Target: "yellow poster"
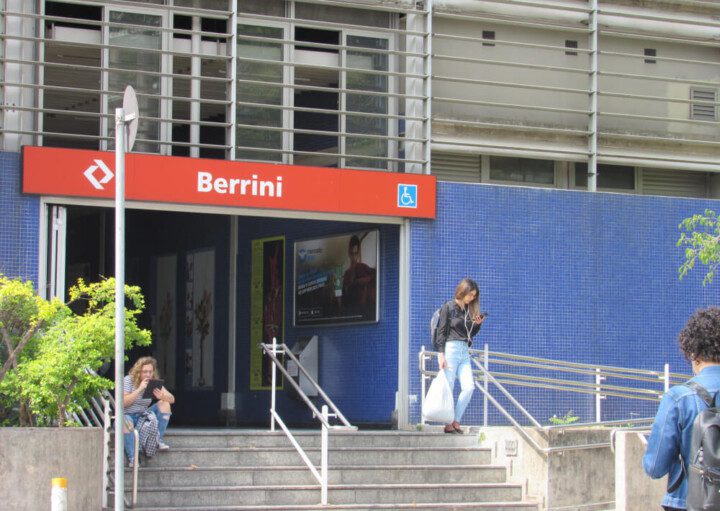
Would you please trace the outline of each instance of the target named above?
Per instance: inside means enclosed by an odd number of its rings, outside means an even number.
[[[270,390],[272,362],[270,358],[264,355],[259,345],[261,343],[271,344],[274,336],[279,344],[284,342],[284,326],[285,238],[281,236],[253,240],[251,247],[250,334],[250,390]],[[276,389],[283,389],[282,374],[277,370]]]

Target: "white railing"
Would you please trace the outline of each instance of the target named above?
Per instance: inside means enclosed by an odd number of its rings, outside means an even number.
[[[113,396],[105,390],[101,395],[90,399],[90,407],[73,414],[74,420],[85,427],[99,427],[103,429],[103,487],[102,504],[104,510],[108,506],[110,488],[115,486],[114,478],[111,474],[109,461],[110,447],[114,439],[113,430],[113,417],[115,409],[115,402]],[[134,447],[133,480],[130,500],[124,495],[125,506],[135,507],[137,500],[139,457],[139,435],[136,429],[132,427],[132,432],[135,438]],[[120,491],[116,487],[114,491]]]
[[[351,425],[316,382],[286,345],[277,343],[277,339],[273,338],[273,344],[261,343],[262,350],[272,359],[271,388],[270,430],[275,432],[275,422],[278,423],[321,487],[321,505],[328,505],[328,456],[329,430],[342,431],[356,431],[357,427]],[[308,406],[321,423],[321,460],[319,472],[280,417],[276,410],[276,378],[278,369],[298,393],[300,397]],[[290,359],[327,404],[322,405],[322,411],[319,411],[289,373],[278,358],[277,354],[282,354]],[[331,425],[329,420],[331,416],[341,421],[342,425]],[[332,409],[333,413],[328,414],[328,406]]]
[[[487,426],[488,403],[492,403],[495,407],[515,428],[524,439],[539,453],[543,455],[559,451],[609,447],[612,442],[607,442],[550,448],[543,448],[525,430],[519,422],[490,392],[490,384],[500,392],[531,425],[545,433],[551,430],[592,426],[635,426],[645,429],[654,417],[602,421],[602,402],[608,396],[647,401],[658,401],[671,385],[686,381],[691,376],[677,373],[670,373],[668,364],[660,371],[654,371],[562,361],[497,352],[490,352],[486,343],[483,350],[470,350],[475,386],[483,393],[483,426]],[[571,424],[541,425],[505,386],[529,387],[591,395],[595,395],[595,422],[580,422]],[[438,352],[427,351],[423,345],[419,354],[419,368],[421,375],[421,406],[424,401],[428,381],[437,375],[437,369],[428,369],[428,362],[436,360]],[[607,383],[612,379],[643,382],[659,388],[646,388]],[[510,369],[500,370],[494,366],[504,366],[508,368],[522,368],[524,373],[512,373]],[[557,376],[538,375],[528,374],[533,370],[545,373],[559,374]],[[578,377],[593,381],[579,381]]]

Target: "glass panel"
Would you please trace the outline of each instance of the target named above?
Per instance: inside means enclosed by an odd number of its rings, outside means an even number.
[[[243,103],[251,103],[263,105],[283,105],[283,45],[279,42],[238,39],[237,49],[238,59],[237,77],[241,80],[252,80],[266,83],[247,83],[239,81],[237,87],[237,113],[236,120],[239,125],[236,130],[237,158],[274,161],[282,161],[282,133],[278,131],[270,131],[250,128],[240,125],[282,127],[282,110],[264,108]],[[242,35],[272,39],[283,39],[283,28],[242,25],[238,25],[238,34]],[[261,59],[278,63],[248,61],[243,59]],[[252,150],[253,148],[272,149],[277,151]],[[277,82],[278,86],[270,85]]]
[[[597,188],[612,189],[635,190],[635,168],[628,166],[619,166],[603,164],[597,166]],[[586,188],[588,183],[587,168],[587,163],[575,163],[575,186]]]
[[[490,176],[491,180],[522,182],[529,183],[554,185],[554,177],[554,162],[551,160],[541,160],[521,158],[490,156]]]
[[[393,14],[385,12],[343,7],[332,6],[321,4],[298,3],[296,5],[296,18],[300,19],[324,21],[357,25],[388,28],[390,27],[390,21]]]
[[[238,12],[264,15],[281,17],[284,16],[285,10],[285,2],[282,0],[238,0]]]
[[[387,136],[389,132],[387,117],[351,115],[351,112],[359,112],[384,115],[388,115],[388,96],[346,93],[346,133],[351,134],[367,134]],[[356,91],[366,91],[378,93],[388,93],[389,83],[388,76],[348,70],[346,74],[347,88]],[[347,50],[347,67],[352,69],[376,71],[387,71],[389,67],[389,59],[387,53],[379,53]],[[348,136],[346,140],[346,154],[387,157],[389,153],[387,140]],[[347,46],[380,50],[388,50],[388,40],[361,36],[347,36]],[[346,166],[380,169],[388,169],[388,161],[364,158],[347,158]]]
[[[65,111],[65,113],[43,111],[43,126],[46,133],[60,133],[57,139],[48,134],[44,139],[44,145],[52,146],[75,147],[98,149],[98,141],[94,138],[80,141],[77,137],[65,137],[64,134],[96,136],[100,135],[100,116],[101,106],[99,89],[101,75],[100,70],[101,55],[99,48],[91,48],[85,45],[70,45],[48,42],[45,47],[45,63],[44,84],[48,86],[43,95],[44,109]],[[66,67],[56,67],[51,63],[71,64],[75,66],[71,71]],[[78,115],[74,112],[88,112],[94,115]],[[72,89],[94,89],[92,92]],[[61,87],[56,90],[53,86]]]
[[[171,148],[171,154],[174,156],[190,156],[190,146],[176,144],[178,143],[190,143],[190,125],[185,123],[174,123],[172,126],[171,138],[174,143]],[[191,116],[191,101],[176,99],[172,101],[172,119],[177,120],[190,120]],[[189,78],[173,78],[172,93],[174,97],[190,98],[191,92],[191,82]],[[173,56],[173,64],[172,70],[174,74],[180,74],[189,76],[191,71],[191,61],[189,57],[181,56]]]
[[[181,7],[187,7],[208,10],[229,11],[230,9],[229,0],[173,0],[173,5]],[[162,0],[156,0],[160,3],[166,3]]]
[[[160,100],[155,96],[161,95],[161,83],[159,74],[161,70],[161,52],[145,50],[162,50],[162,41],[161,32],[162,20],[160,16],[138,13],[111,11],[110,22],[117,25],[111,25],[109,29],[109,92],[109,112],[114,113],[115,108],[122,106],[123,91],[127,85],[132,85],[138,96],[138,104],[141,117],[159,118],[160,114]],[[159,122],[141,118],[138,125],[137,139],[159,140]],[[160,146],[156,143],[137,141],[134,147],[135,152],[158,152]],[[109,125],[110,136],[114,138],[114,122]],[[146,71],[153,74],[138,73],[138,71]]]

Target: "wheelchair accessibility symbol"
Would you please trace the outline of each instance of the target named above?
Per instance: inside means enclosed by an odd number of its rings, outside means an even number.
[[[411,184],[398,184],[397,206],[404,208],[417,208],[417,185]]]

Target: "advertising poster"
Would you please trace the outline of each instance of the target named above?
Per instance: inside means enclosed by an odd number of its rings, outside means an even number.
[[[378,292],[377,277],[379,253],[379,230],[368,230],[295,242],[294,257],[295,261],[294,300],[295,307],[294,314],[295,325],[324,325],[359,322],[376,322],[378,318]]]
[[[172,254],[156,258],[156,293],[157,299],[156,310],[153,320],[153,334],[159,373],[165,381],[165,386],[170,389],[175,389],[177,329],[176,328],[177,321],[176,314],[177,259],[177,254]]]
[[[194,389],[211,389],[213,385],[214,307],[214,282],[215,274],[214,269],[215,253],[214,249],[193,252],[186,255],[185,275],[185,330],[186,364],[191,370],[186,376],[186,385]]]
[[[251,253],[251,288],[250,335],[250,390],[271,390],[271,374],[272,360],[263,354],[260,343],[271,343],[274,336],[279,344],[284,342],[284,271],[285,237],[280,237],[252,240]],[[277,370],[276,390],[283,388],[282,374]]]

